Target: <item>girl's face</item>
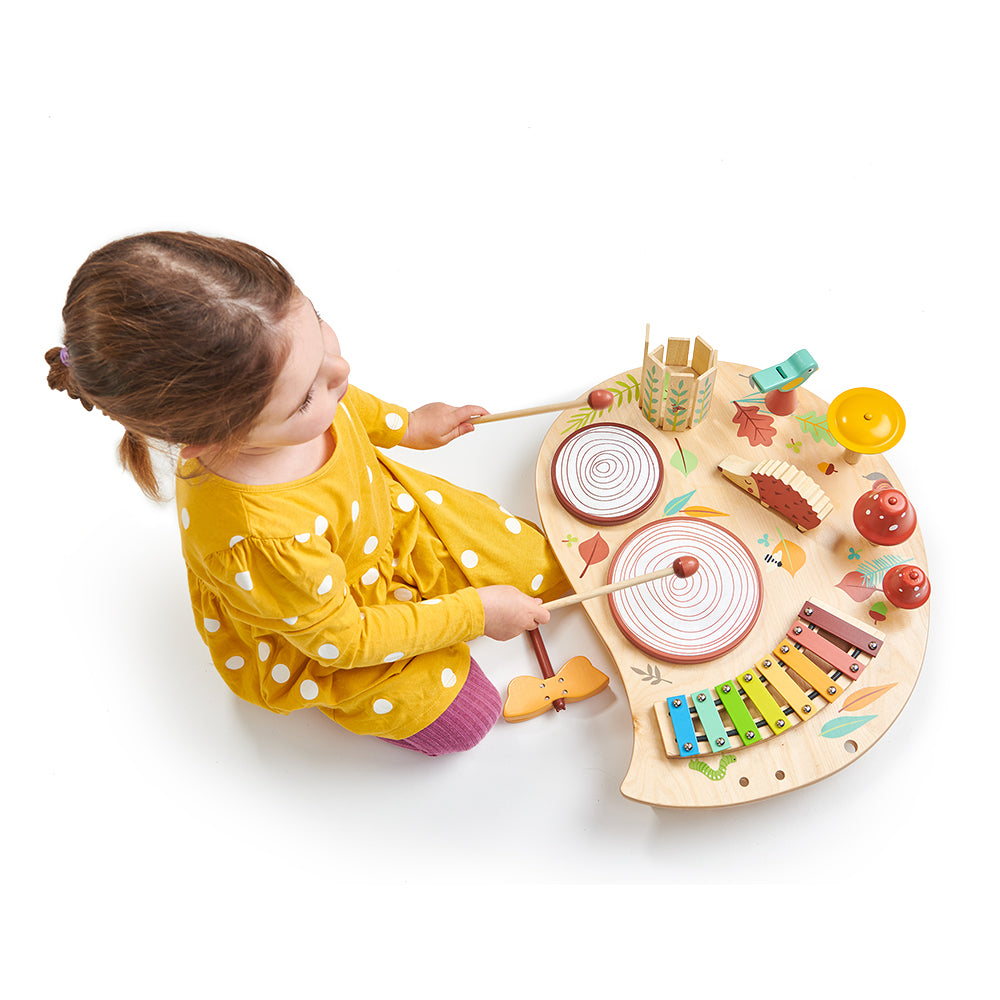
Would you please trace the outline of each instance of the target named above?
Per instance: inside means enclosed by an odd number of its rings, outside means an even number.
[[[301,293],[283,323],[283,332],[289,341],[290,348],[269,400],[241,449],[245,453],[261,453],[310,442],[324,434],[332,424],[337,407],[347,390],[350,366],[341,355],[339,342],[332,328],[320,318],[310,301]]]

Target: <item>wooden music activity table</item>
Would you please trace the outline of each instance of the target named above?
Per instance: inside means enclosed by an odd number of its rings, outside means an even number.
[[[875,544],[860,533],[851,514],[860,498],[882,484],[904,490],[883,454],[846,450],[831,406],[798,384],[794,395],[765,394],[751,378],[759,369],[714,359],[677,363],[675,340],[673,365],[651,365],[648,343],[644,366],[600,382],[613,401],[606,410],[582,405],[561,412],[543,439],[536,468],[536,491],[542,524],[572,586],[579,593],[656,570],[682,554],[696,556],[700,569],[689,578],[670,577],[584,601],[582,605],[619,671],[632,713],[634,741],[631,761],[620,788],[625,797],[659,807],[713,807],[754,801],[795,789],[833,774],[867,752],[897,719],[917,681],[928,637],[929,603],[910,609],[895,606],[882,591],[892,567],[928,565],[919,526],[899,544]],[[698,339],[693,357],[710,349]]]

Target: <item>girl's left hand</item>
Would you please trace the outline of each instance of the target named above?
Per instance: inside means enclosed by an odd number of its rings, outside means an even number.
[[[482,407],[469,405],[457,408],[441,402],[427,404],[411,412],[406,433],[400,443],[405,447],[423,450],[437,448],[474,429],[474,425],[468,421],[473,416],[485,415],[488,411]]]

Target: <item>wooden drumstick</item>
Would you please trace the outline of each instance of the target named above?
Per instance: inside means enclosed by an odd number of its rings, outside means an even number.
[[[469,422],[474,424],[483,423],[564,410],[578,406],[589,405],[592,409],[599,410],[607,409],[612,405],[614,398],[610,390],[596,389],[590,392],[588,396],[565,402],[549,404],[529,408],[471,417]]]
[[[543,678],[548,679],[555,676],[545,645],[537,628],[527,633],[540,668],[541,673]],[[560,698],[555,700],[551,703],[555,711],[561,711],[565,709],[565,700]]]
[[[560,608],[641,584],[674,575],[685,579],[698,571],[699,565],[698,560],[692,556],[682,556],[675,559],[670,567],[626,580],[606,585],[588,592],[571,595],[543,604],[543,608],[551,610]]]

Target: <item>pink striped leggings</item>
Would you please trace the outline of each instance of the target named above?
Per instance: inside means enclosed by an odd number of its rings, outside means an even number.
[[[501,696],[473,658],[470,663],[470,670],[467,680],[452,703],[439,718],[422,730],[404,740],[382,739],[386,742],[430,756],[435,756],[469,750],[480,742],[492,728],[500,716],[502,705]]]

